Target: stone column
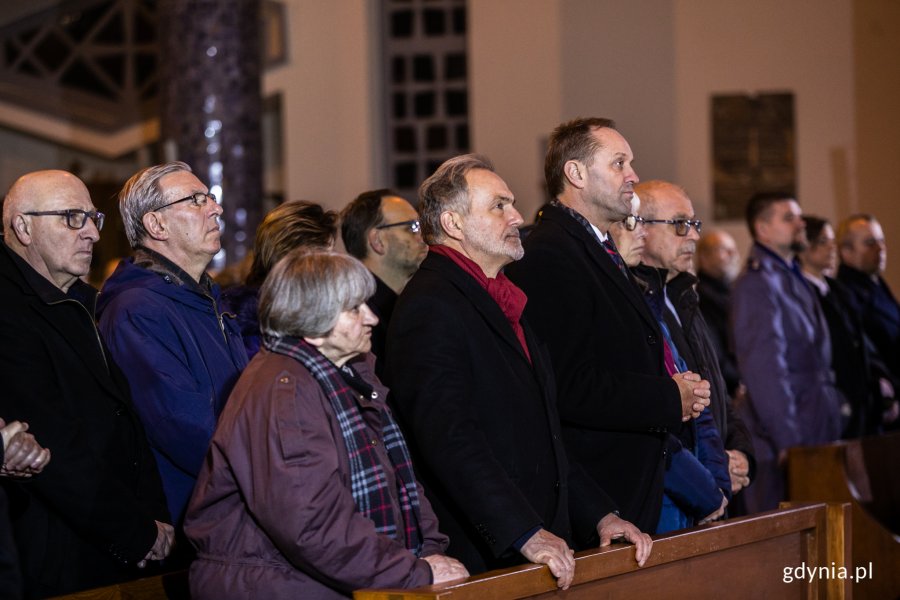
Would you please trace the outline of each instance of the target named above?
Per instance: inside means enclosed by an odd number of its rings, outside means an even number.
[[[213,260],[212,269],[239,262],[252,248],[256,227],[261,217],[263,193],[261,127],[261,91],[260,0],[161,0],[159,4],[161,133],[165,158],[185,161],[219,199],[224,209],[223,251]]]

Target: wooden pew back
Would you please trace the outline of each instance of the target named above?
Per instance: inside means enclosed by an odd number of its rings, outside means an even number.
[[[547,566],[531,565],[487,573],[456,584],[408,590],[362,590],[354,593],[355,600],[487,600],[564,597],[568,599],[629,598],[658,598],[694,600],[707,597],[850,600],[852,592],[850,582],[816,576],[799,575],[801,567],[850,567],[849,548],[845,545],[850,535],[849,504],[818,504],[789,505],[779,510],[655,537],[653,552],[645,568],[636,567],[633,546],[621,544],[577,554],[576,581],[566,593],[559,593]],[[179,572],[68,595],[63,600],[185,600],[187,596],[187,572]],[[785,569],[791,569],[791,581],[787,581]]]
[[[900,462],[900,433],[813,447],[794,448],[790,450],[788,460],[788,494],[791,501],[814,501],[847,502],[851,504],[852,523],[852,561],[855,566],[872,565],[873,574],[871,578],[856,582],[853,587],[855,598],[864,599],[900,598],[900,515],[900,478],[897,473],[897,466]]]

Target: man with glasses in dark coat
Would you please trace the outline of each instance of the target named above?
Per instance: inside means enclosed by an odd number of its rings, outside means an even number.
[[[418,214],[408,201],[388,189],[381,189],[362,193],[342,210],[341,217],[341,236],[347,252],[361,261],[375,277],[376,292],[366,303],[378,318],[378,323],[372,328],[372,353],[377,357],[376,372],[379,377],[383,376],[387,332],[396,300],[425,257],[428,248],[422,239]]]
[[[94,208],[87,189],[77,177],[65,171],[39,171],[22,176],[9,190],[3,208],[4,241],[0,246],[0,295],[5,301],[0,316],[0,376],[4,383],[0,416],[26,422],[53,454],[53,461],[38,475],[7,486],[26,597],[56,596],[138,577],[138,566],[167,557],[174,537],[154,460],[131,402],[127,382],[101,342],[92,316],[97,292],[79,279],[89,273],[93,246],[98,240],[105,216]]]

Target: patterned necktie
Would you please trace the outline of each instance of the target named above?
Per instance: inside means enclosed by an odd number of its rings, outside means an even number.
[[[601,242],[607,253],[625,277],[628,279],[628,272],[626,264],[620,254],[619,254],[611,237],[607,236],[606,240]]]

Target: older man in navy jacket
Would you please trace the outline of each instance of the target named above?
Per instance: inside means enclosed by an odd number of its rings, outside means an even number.
[[[98,306],[99,328],[114,358],[123,365],[138,412],[157,460],[171,514],[176,525],[180,525],[220,412],[248,359],[233,315],[219,310],[219,289],[204,270],[221,247],[219,221],[223,209],[185,163],[175,162],[147,168],[134,175],[120,191],[120,209],[134,257],[124,260],[104,285]]]

